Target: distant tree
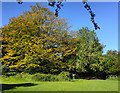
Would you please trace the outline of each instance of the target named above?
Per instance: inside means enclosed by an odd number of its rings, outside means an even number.
[[[115,50],[108,50],[106,54],[102,56],[104,56],[103,64],[104,68],[104,71],[109,75],[118,75],[120,70],[120,65],[118,59],[118,52]]]

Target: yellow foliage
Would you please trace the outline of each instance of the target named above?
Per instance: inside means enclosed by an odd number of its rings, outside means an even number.
[[[66,29],[70,28],[68,27],[67,26],[65,20],[56,18],[53,12],[44,7],[42,8],[38,2],[36,5],[37,6],[31,6],[32,10],[23,12],[23,15],[16,17],[18,18],[13,18],[9,20],[11,21],[8,26],[4,26],[2,29],[3,33],[3,37],[2,41],[5,43],[2,45],[2,49],[4,49],[3,54],[4,52],[3,59],[3,63],[7,64],[10,63],[10,68],[16,68],[18,67],[28,69],[26,68],[41,66],[36,64],[38,61],[39,60],[41,61],[40,64],[45,63],[45,65],[41,68],[46,69],[46,65],[51,68],[58,67],[59,69],[62,65],[63,68],[65,68],[65,66],[63,66],[68,64],[63,64],[63,62],[58,60],[58,59],[62,58],[60,59],[65,58],[61,55],[58,54],[62,52],[64,56],[71,54],[76,49],[68,46],[73,44],[67,44],[69,45],[64,44],[65,42],[70,43],[71,43],[69,40],[70,35],[68,35]],[[51,71],[58,71],[58,69],[51,69]],[[56,65],[57,64],[61,65],[60,67]],[[4,61],[7,59],[9,62]],[[54,48],[54,45],[57,45],[57,47],[55,46]],[[15,63],[17,65],[12,65]],[[11,56],[16,55],[13,57]],[[50,61],[51,63],[51,64],[49,63]],[[0,39],[1,41],[1,37]]]
[[[17,65],[13,65],[8,67],[12,68],[17,68],[19,66]]]

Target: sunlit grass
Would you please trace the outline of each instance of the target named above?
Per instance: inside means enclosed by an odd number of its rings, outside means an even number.
[[[8,84],[6,85],[13,84],[14,86],[15,87],[7,90],[3,90],[6,91],[118,91],[118,82],[115,78],[115,80],[111,79],[113,80],[110,79],[104,80],[98,80],[92,79],[94,80],[77,79],[74,80],[69,82],[68,81],[64,82],[66,81],[61,82],[63,81],[59,82],[40,82],[40,81],[38,82],[30,79],[30,77],[26,78],[27,77],[23,78],[21,78],[16,76],[13,78],[7,78],[3,77],[2,80],[2,84]],[[23,84],[32,83],[36,85],[30,86],[26,86],[28,87],[22,86],[16,87],[15,84],[21,84],[25,83]]]

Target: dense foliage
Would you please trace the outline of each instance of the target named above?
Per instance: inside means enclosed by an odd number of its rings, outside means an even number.
[[[61,74],[57,75],[47,74],[44,74],[37,73],[33,75],[32,79],[36,81],[71,81],[71,79],[64,74],[59,73]]]
[[[120,65],[118,59],[118,54],[116,50],[112,51],[113,50],[109,50],[108,49],[107,54],[104,55],[104,59],[103,63],[104,67],[104,71],[108,74],[113,74],[114,75],[119,74],[120,69]]]
[[[9,70],[12,70],[20,72],[25,71],[32,73],[38,72],[49,73],[55,73],[62,70],[60,69],[62,69],[66,68],[67,64],[63,62],[62,61],[63,58],[71,53],[76,50],[72,49],[70,37],[67,32],[69,28],[67,25],[67,24],[64,19],[59,19],[54,16],[52,12],[50,12],[47,8],[43,7],[40,7],[38,3],[37,2],[37,6],[31,6],[32,10],[30,11],[26,11],[21,15],[16,18],[12,17],[14,18],[10,19],[9,24],[3,28],[2,29],[3,42],[2,49],[3,49],[2,54],[2,63],[5,69],[7,66]]]
[[[98,38],[94,30],[92,31],[90,30],[86,27],[81,29],[77,31],[69,31],[70,26],[68,26],[67,20],[61,18],[56,18],[55,15],[46,8],[41,6],[37,2],[36,6],[29,6],[31,7],[31,11],[26,11],[21,15],[16,18],[14,16],[13,18],[9,20],[9,24],[3,27],[2,30],[2,66],[3,74],[15,73],[26,72],[32,74],[37,73],[54,74],[58,74],[63,71],[67,71],[71,73],[95,73],[95,75],[97,75],[101,73],[110,74],[117,74],[120,69],[116,66],[118,66],[117,54],[118,55],[117,51],[108,51],[106,55],[102,55],[104,46],[100,43]],[[65,76],[70,76],[67,72]]]

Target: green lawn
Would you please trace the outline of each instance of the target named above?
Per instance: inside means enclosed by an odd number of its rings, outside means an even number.
[[[15,80],[10,81],[4,80],[2,82],[4,92],[5,91],[118,91],[118,81],[116,80],[86,80],[78,79],[80,80],[76,80],[73,82],[35,82],[35,81],[33,82],[21,80],[19,81],[13,81]]]

